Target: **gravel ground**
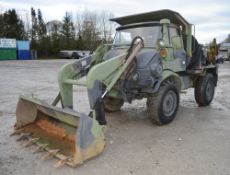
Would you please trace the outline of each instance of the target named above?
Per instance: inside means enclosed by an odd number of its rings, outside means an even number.
[[[50,103],[58,91],[57,78],[57,73],[61,65],[71,60],[48,60],[46,61],[4,61],[0,62],[0,147],[0,175],[31,175],[70,174],[99,175],[136,174],[145,175],[166,174],[175,175],[206,175],[229,175],[230,173],[230,112],[230,64],[228,61],[219,67],[219,80],[214,99],[211,106],[199,108],[195,102],[193,93],[193,89],[186,91],[186,94],[181,94],[181,100],[179,110],[176,118],[171,124],[160,127],[153,125],[146,116],[145,100],[135,101],[131,104],[125,104],[121,111],[113,114],[107,114],[108,126],[108,130],[106,134],[107,146],[103,153],[99,156],[89,161],[77,168],[72,168],[67,166],[57,169],[53,169],[54,159],[45,161],[40,159],[45,153],[32,154],[33,147],[24,148],[21,144],[15,141],[15,137],[9,137],[15,122],[15,110],[19,94],[31,94]],[[75,109],[85,112],[88,110],[88,105],[86,92],[84,88],[76,88],[74,91]]]

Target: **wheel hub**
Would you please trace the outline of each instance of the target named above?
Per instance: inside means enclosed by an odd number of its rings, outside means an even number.
[[[211,81],[208,81],[206,88],[206,95],[208,100],[212,99],[213,93],[214,95],[214,90],[213,85]]]
[[[164,100],[163,101],[163,112],[165,116],[170,116],[175,112],[177,104],[177,97],[175,92],[173,91],[169,91],[165,96]]]

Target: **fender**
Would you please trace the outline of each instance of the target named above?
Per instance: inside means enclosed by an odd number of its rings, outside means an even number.
[[[171,70],[167,69],[168,70],[163,70],[162,76],[160,80],[160,82],[159,80],[155,86],[154,85],[153,93],[154,93],[158,92],[162,83],[163,82],[167,79],[169,78],[173,78],[173,80],[175,80],[176,85],[179,90],[181,89],[182,83],[181,79],[178,74],[177,74]]]

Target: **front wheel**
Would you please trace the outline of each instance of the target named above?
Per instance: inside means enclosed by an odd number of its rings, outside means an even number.
[[[198,105],[201,106],[208,106],[212,101],[214,96],[215,88],[215,80],[212,74],[206,74],[205,76],[199,77],[196,83],[195,90],[194,95],[195,93],[195,99]]]
[[[147,114],[150,119],[156,124],[158,125],[162,125],[170,123],[175,117],[178,109],[179,103],[179,93],[177,88],[172,84],[166,84],[162,86],[159,92],[160,93],[154,94],[152,95],[147,98]]]

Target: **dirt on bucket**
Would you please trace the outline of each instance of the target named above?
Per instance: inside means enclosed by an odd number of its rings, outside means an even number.
[[[39,119],[33,123],[27,125],[22,127],[24,133],[31,133],[31,137],[34,138],[39,138],[39,141],[37,142],[44,144],[48,144],[47,147],[51,149],[59,149],[61,154],[72,157],[75,153],[76,151],[75,147],[76,143],[76,136],[74,135],[68,135],[65,131],[65,129],[61,128],[54,124],[50,121],[49,120],[44,118],[45,119]]]

